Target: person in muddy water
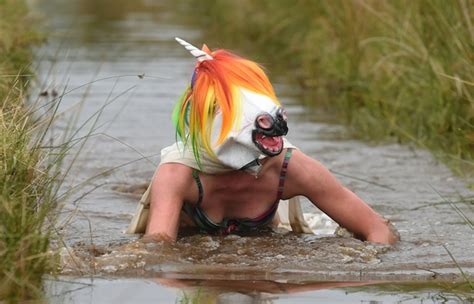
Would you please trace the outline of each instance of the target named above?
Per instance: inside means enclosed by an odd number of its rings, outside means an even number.
[[[145,210],[146,229],[144,239],[148,241],[176,240],[180,223],[192,223],[202,231],[221,234],[239,233],[256,230],[261,227],[278,225],[279,219],[277,211],[280,200],[285,200],[298,196],[305,196],[318,208],[359,239],[384,244],[393,244],[400,238],[391,224],[371,208],[360,198],[344,186],[320,163],[305,154],[286,140],[285,136],[288,132],[287,115],[276,97],[271,84],[260,66],[255,63],[224,50],[211,51],[205,46],[201,50],[178,38],[178,42],[184,46],[197,60],[190,84],[175,107],[173,118],[177,133],[178,142],[162,150],[160,164],[142,203],[142,215]],[[129,231],[137,233],[137,229],[128,227]]]

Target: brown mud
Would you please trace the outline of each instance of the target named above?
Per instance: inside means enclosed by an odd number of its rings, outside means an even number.
[[[237,280],[269,280],[276,281],[284,279],[297,282],[312,281],[429,281],[437,280],[446,281],[464,281],[450,263],[424,263],[408,261],[383,262],[384,254],[397,251],[397,247],[363,242],[351,237],[302,235],[279,231],[250,236],[229,235],[225,236],[212,236],[196,234],[180,237],[176,243],[160,242],[147,243],[139,240],[122,244],[97,245],[76,244],[67,251],[62,252],[62,273],[72,275],[86,274],[152,278],[161,277],[179,279],[200,279],[225,280],[231,278]],[[474,269],[474,263],[470,262],[458,265],[468,273]]]

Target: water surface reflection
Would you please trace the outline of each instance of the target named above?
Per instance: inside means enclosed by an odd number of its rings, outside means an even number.
[[[456,285],[416,284],[374,284],[370,282],[314,282],[300,283],[265,281],[228,281],[206,280],[202,281],[159,279],[146,281],[130,279],[117,279],[109,280],[97,278],[93,280],[82,279],[65,278],[60,282],[55,283],[54,289],[50,289],[50,303],[121,303],[125,302],[136,303],[312,303],[316,301],[323,303],[460,303],[467,303],[473,300],[469,295],[465,286]]]

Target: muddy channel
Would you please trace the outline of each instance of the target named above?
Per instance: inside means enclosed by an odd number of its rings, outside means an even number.
[[[472,220],[474,193],[465,186],[469,183],[453,175],[448,168],[434,159],[429,152],[395,144],[374,146],[349,138],[343,127],[329,123],[320,114],[301,105],[293,89],[282,83],[275,83],[276,90],[290,117],[290,141],[332,170],[341,181],[394,223],[403,241],[392,247],[365,243],[347,236],[334,234],[336,224],[305,201],[304,212],[313,214],[315,235],[297,235],[282,230],[256,235],[211,236],[195,234],[181,236],[175,245],[142,243],[137,236],[123,233],[135,209],[137,201],[152,175],[159,160],[159,151],[175,140],[170,118],[173,105],[189,81],[194,61],[174,40],[175,35],[200,45],[202,31],[183,23],[159,1],[30,0],[33,11],[44,18],[49,34],[48,42],[36,51],[37,88],[32,97],[48,103],[56,94],[64,94],[59,111],[64,113],[56,123],[52,134],[55,138],[80,127],[76,137],[89,136],[87,144],[75,146],[80,153],[68,175],[62,191],[73,191],[64,204],[58,229],[61,233],[61,278],[47,278],[45,286],[51,302],[94,303],[116,302],[127,296],[135,302],[190,302],[198,296],[211,302],[260,303],[308,302],[317,299],[325,299],[329,302],[398,301],[405,299],[416,301],[423,297],[434,301],[444,292],[440,286],[427,284],[463,281],[474,273],[474,234],[461,214]],[[423,283],[414,294],[399,286],[400,282]],[[398,283],[390,288],[387,282]]]

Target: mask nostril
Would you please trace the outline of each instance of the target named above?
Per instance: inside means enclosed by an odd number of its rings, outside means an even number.
[[[265,129],[271,129],[273,125],[274,122],[272,117],[271,116],[267,114],[264,114],[257,117],[257,123],[260,128]]]

